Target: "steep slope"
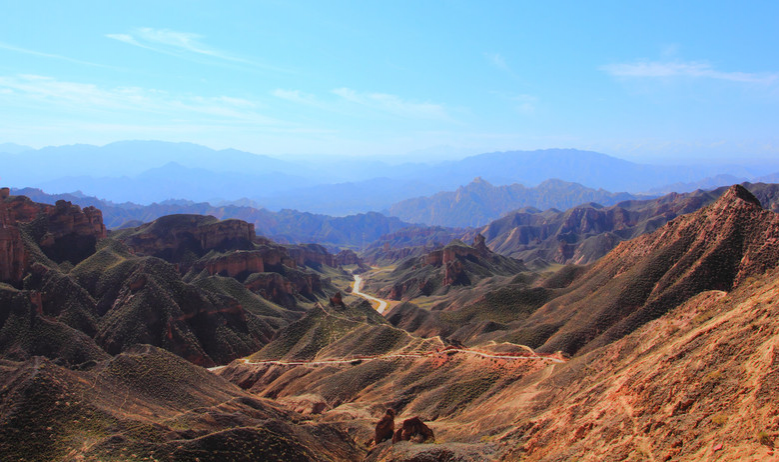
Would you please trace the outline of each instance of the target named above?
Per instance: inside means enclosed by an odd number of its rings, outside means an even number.
[[[550,209],[542,212],[538,209],[526,208],[509,214],[476,231],[484,235],[490,248],[495,252],[531,262],[536,259],[565,264],[588,264],[594,262],[614,248],[618,243],[655,230],[676,217],[693,212],[713,202],[729,189],[719,188],[711,191],[698,191],[682,194],[672,193],[657,199],[625,201],[609,207],[603,207],[597,204],[583,204],[562,212]],[[759,199],[764,208],[779,212],[779,185],[743,183],[743,186]]]
[[[655,200],[622,202],[610,207],[603,207],[598,204],[583,204],[562,212],[552,209],[542,212],[536,209],[523,209],[496,220],[480,230],[487,240],[488,245],[496,252],[529,261],[537,259],[560,263],[588,264],[595,261],[607,253],[620,242],[655,230],[675,217],[692,212],[715,200],[719,194],[699,191],[688,195],[671,194]]]
[[[764,210],[757,199],[743,187],[737,185],[732,187],[713,204],[689,215],[679,217],[653,233],[620,244],[575,282],[571,292],[551,301],[533,313],[522,325],[527,329],[554,326],[554,333],[539,346],[540,351],[562,350],[570,354],[586,352],[620,338],[645,323],[656,318],[698,293],[708,290],[730,290],[742,283],[751,275],[761,274],[779,263],[779,219],[777,214]]]
[[[470,183],[452,192],[441,192],[429,197],[422,197],[410,199],[394,204],[388,210],[388,214],[408,222],[453,227],[482,226],[510,211],[525,207],[566,209],[582,203],[595,202],[605,205],[611,205],[621,201],[634,199],[636,197],[626,193],[611,193],[602,189],[598,190],[587,188],[579,184],[555,180],[547,180],[535,187],[529,188],[519,184],[495,187],[481,178],[477,178]]]

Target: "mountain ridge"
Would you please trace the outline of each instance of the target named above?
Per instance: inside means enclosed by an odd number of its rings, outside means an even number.
[[[542,209],[556,208],[565,209],[587,202],[595,202],[607,206],[626,200],[637,199],[637,196],[626,193],[612,193],[602,189],[596,190],[578,184],[555,179],[545,180],[535,187],[528,188],[521,184],[494,186],[479,176],[470,183],[460,187],[455,191],[440,192],[432,196],[413,198],[392,205],[387,211],[389,215],[398,217],[405,221],[426,224],[430,226],[467,227],[475,227],[482,226],[513,210],[523,207],[536,207]]]

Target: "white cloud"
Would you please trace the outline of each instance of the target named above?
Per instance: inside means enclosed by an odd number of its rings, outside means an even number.
[[[619,63],[602,66],[599,68],[612,76],[634,78],[673,78],[677,77],[704,78],[743,83],[770,84],[776,81],[779,75],[775,73],[728,72],[716,70],[709,64],[705,62],[692,61],[688,62],[680,61],[664,62],[643,60],[631,63]]]
[[[360,93],[348,88],[337,88],[331,92],[349,102],[354,103],[379,111],[403,117],[425,119],[453,121],[443,105],[431,103],[422,103],[407,101],[395,95],[379,93]]]
[[[217,60],[246,65],[253,67],[281,72],[290,72],[285,69],[267,65],[240,57],[207,45],[202,42],[203,36],[199,34],[163,29],[144,27],[134,29],[130,34],[106,34],[106,37],[115,40],[138,47],[191,60],[195,57],[206,58],[213,58]]]
[[[10,51],[46,58],[59,60],[84,65],[96,67],[112,68],[112,66],[108,66],[101,64],[91,62],[72,58],[60,55],[41,52],[23,48],[0,42],[0,49],[4,49]]]
[[[206,97],[200,96],[172,95],[164,91],[134,87],[119,87],[107,88],[87,83],[62,81],[51,77],[35,75],[18,75],[16,76],[0,76],[0,94],[6,102],[47,110],[55,109],[77,114],[99,111],[115,113],[120,115],[144,113],[161,115],[173,119],[205,119],[217,123],[241,123],[265,125],[278,125],[282,122],[263,115],[256,111],[259,104],[249,100],[227,96]]]
[[[270,93],[275,97],[299,104],[318,107],[323,107],[323,103],[318,100],[315,95],[302,92],[299,90],[295,90],[275,89]]]

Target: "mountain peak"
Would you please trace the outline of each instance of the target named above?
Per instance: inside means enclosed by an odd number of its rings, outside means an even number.
[[[744,187],[738,184],[737,184],[730,187],[716,202],[717,205],[728,205],[733,203],[738,200],[747,202],[762,208],[761,202],[748,190]]]

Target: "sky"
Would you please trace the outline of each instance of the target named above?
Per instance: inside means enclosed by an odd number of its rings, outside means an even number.
[[[36,147],[80,143],[103,145],[117,140],[142,139],[194,142],[218,149],[235,148],[266,155],[426,155],[554,148],[589,149],[631,160],[655,163],[758,161],[779,158],[779,26],[779,1],[532,2],[528,1],[213,1],[0,1],[0,140]]]

